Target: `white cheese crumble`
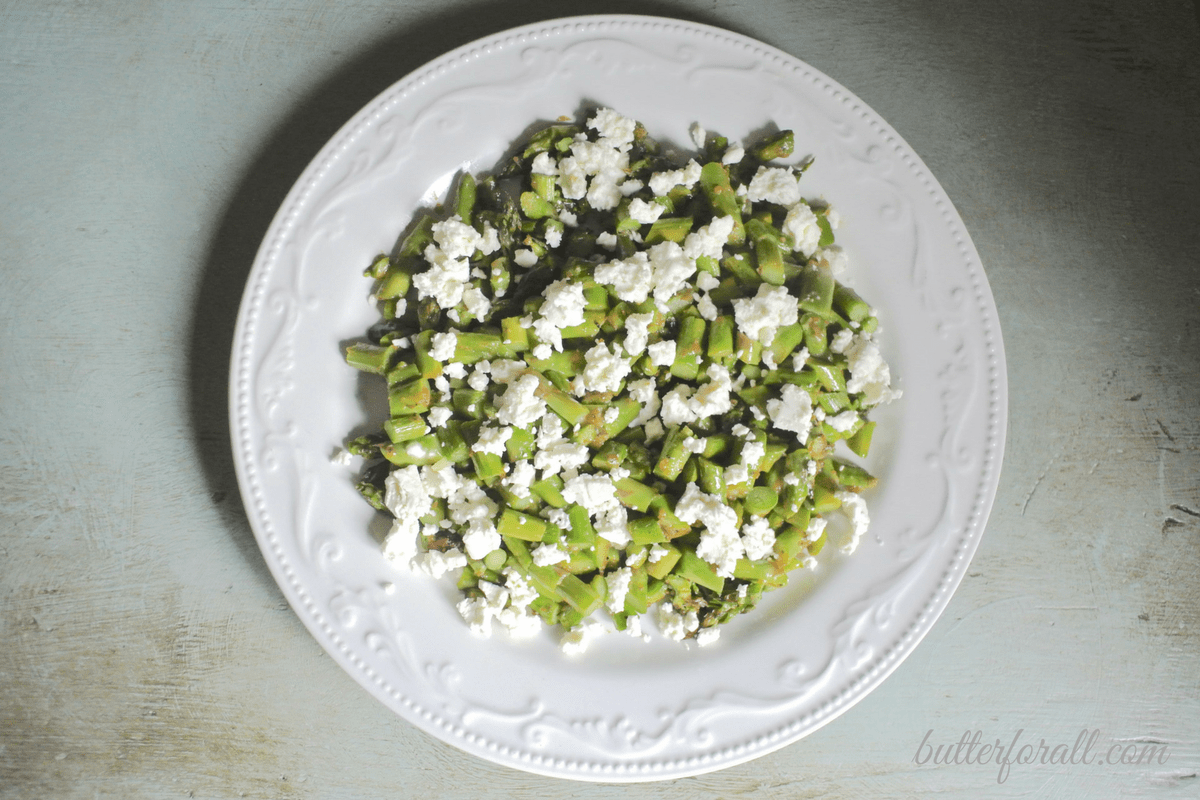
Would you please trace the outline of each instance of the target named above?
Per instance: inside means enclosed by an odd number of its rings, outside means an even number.
[[[816,216],[809,206],[803,202],[797,202],[790,206],[782,227],[783,232],[793,236],[793,250],[799,252],[807,258],[812,255],[817,249],[821,233]]]
[[[800,444],[806,443],[811,430],[813,409],[811,396],[801,387],[790,384],[783,384],[780,398],[767,400],[767,413],[774,427],[795,433]]]
[[[431,336],[431,345],[428,352],[430,357],[441,362],[446,362],[454,356],[457,345],[457,335],[455,331],[451,331],[435,333]]]
[[[826,423],[830,425],[834,430],[844,433],[850,430],[859,421],[859,416],[857,412],[851,409],[849,409],[826,419]]]
[[[525,248],[515,250],[514,257],[514,262],[519,266],[526,268],[531,268],[537,264],[538,260],[538,256],[531,249]]]
[[[608,593],[606,605],[612,613],[620,613],[624,610],[625,600],[632,581],[632,569],[627,565],[605,575]]]
[[[686,636],[699,628],[699,620],[696,611],[689,611],[685,614],[681,614],[667,602],[663,602],[658,605],[656,610],[657,622],[661,633],[668,638],[681,642]]]
[[[675,340],[665,340],[648,345],[646,349],[652,365],[658,367],[665,367],[670,366],[674,363],[676,356],[676,350],[677,346]]]
[[[654,222],[661,217],[665,210],[665,206],[655,202],[647,202],[639,198],[636,198],[631,201],[628,209],[629,217],[642,224],[649,224]]]
[[[513,431],[512,427],[503,427],[492,425],[481,427],[477,440],[471,449],[476,452],[501,456],[506,453],[505,443],[511,438]]]
[[[578,655],[584,653],[595,639],[607,632],[605,625],[597,621],[587,620],[569,631],[565,632],[560,641],[560,648],[566,655]]]
[[[709,224],[687,234],[684,241],[683,248],[685,255],[693,260],[702,256],[714,259],[721,259],[723,248],[734,228],[734,219],[730,216],[723,216],[714,219]]]
[[[841,501],[841,511],[849,519],[851,527],[850,538],[840,546],[840,550],[847,555],[852,554],[856,549],[861,538],[867,530],[870,522],[866,501],[858,494],[844,490],[835,493],[835,497]]]
[[[764,517],[758,517],[743,525],[741,535],[746,559],[753,560],[766,558],[772,555],[776,537],[770,522]]]
[[[890,369],[883,359],[877,344],[866,334],[858,334],[845,350],[851,375],[847,382],[847,391],[852,394],[863,393],[863,404],[867,407],[889,402],[900,397],[902,392],[890,388]]]
[[[691,189],[700,178],[702,169],[700,165],[692,158],[683,169],[654,173],[649,180],[649,186],[655,196],[666,196],[675,186],[682,186],[686,189]]]
[[[723,155],[721,160],[723,164],[730,165],[738,163],[743,159],[745,153],[743,145],[739,143],[733,143],[727,149]]]
[[[764,346],[768,346],[773,342],[777,328],[798,322],[798,301],[782,286],[773,286],[765,283],[760,285],[754,297],[733,300],[735,321],[740,331],[750,338],[758,341]]]
[[[675,513],[680,520],[690,525],[699,522],[706,528],[701,534],[700,541],[696,548],[696,555],[714,566],[718,575],[731,579],[737,559],[745,555],[738,529],[737,513],[716,496],[701,492],[695,483],[689,483],[684,494],[676,504]]]
[[[585,367],[581,375],[583,388],[588,391],[603,392],[618,392],[631,369],[630,362],[615,351],[620,349],[618,345],[614,345],[614,350],[610,350],[605,342],[599,342],[585,353]]]
[[[434,579],[439,579],[452,570],[467,566],[467,557],[455,547],[445,551],[429,550],[414,561],[414,565],[422,572]]]
[[[537,393],[541,386],[541,379],[536,374],[527,374],[508,384],[503,394],[497,398],[497,411],[496,418],[501,424],[529,429],[547,413],[547,404]]]
[[[539,566],[548,566],[569,561],[569,555],[554,543],[542,543],[531,552],[533,563]]]
[[[787,207],[800,202],[801,196],[797,177],[790,168],[760,166],[747,187],[747,197],[752,202],[768,202]]]

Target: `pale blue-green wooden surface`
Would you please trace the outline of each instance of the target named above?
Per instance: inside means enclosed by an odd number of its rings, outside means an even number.
[[[1188,0],[988,3],[944,0],[592,3],[366,2],[59,2],[0,3],[0,798],[784,797],[1200,797],[1200,144],[1200,27]],[[895,126],[929,165],[961,212],[980,252],[998,303],[1008,355],[1011,428],[996,507],[969,575],[926,641],[877,691],[817,734],[752,763],[694,779],[619,788],[539,779],[473,759],[413,728],[370,698],[312,641],[269,577],[241,509],[229,452],[225,386],[232,327],[246,272],[272,214],[307,161],[353,112],[408,71],[458,44],[526,21],[593,12],[637,12],[685,18],[734,29],[801,57],[852,89]],[[992,739],[1072,743],[1083,728],[1100,730],[1099,745],[1165,742],[1166,764],[1017,764],[1002,785],[993,766],[913,764],[924,733],[945,744],[972,730]]]

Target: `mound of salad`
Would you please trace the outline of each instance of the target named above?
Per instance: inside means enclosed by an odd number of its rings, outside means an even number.
[[[348,441],[345,452],[366,459],[356,486],[368,503],[394,518],[382,550],[398,569],[456,581],[463,596],[457,608],[472,631],[485,637],[498,627],[520,639],[557,626],[564,651],[581,653],[598,634],[615,629],[644,639],[643,614],[669,639],[712,643],[725,622],[754,608],[764,592],[783,586],[794,569],[816,569],[831,515],[842,515],[841,550],[852,553],[870,521],[861,492],[877,482],[852,456],[866,457],[875,427],[868,411],[899,396],[874,337],[879,323],[872,307],[838,279],[848,258],[833,242],[839,216],[823,202],[804,198],[799,180],[810,162],[788,165],[795,138],[786,130],[743,145],[693,126],[694,158],[673,158],[639,123],[605,107],[580,123],[549,123],[485,179],[463,174],[447,206],[413,221],[393,255],[380,255],[367,269],[383,318],[345,352],[348,364],[386,380],[390,415],[380,431]]]

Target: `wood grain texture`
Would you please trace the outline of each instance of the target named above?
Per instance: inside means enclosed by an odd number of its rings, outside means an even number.
[[[599,3],[267,2],[60,2],[0,4],[0,410],[0,798],[210,798],[571,797],[604,798],[1197,797],[1200,793],[1200,217],[1200,28],[1195,5],[1185,0],[982,4],[940,0]],[[808,61],[860,95],[908,140],[954,200],[980,252],[999,307],[1009,362],[1010,430],[997,505],[967,578],[929,637],[879,690],[818,733],[762,759],[708,776],[640,786],[583,785],[539,778],[480,762],[416,730],[373,701],[321,651],[283,601],[258,552],[241,509],[229,452],[225,386],[233,321],[249,265],[270,218],[304,165],[351,114],[394,81],[449,48],[514,25],[571,13],[645,12],[716,24],[763,40]],[[1100,730],[1100,748],[1166,744],[1166,764],[1015,765],[1002,785],[993,766],[912,763],[927,730],[940,745],[977,729],[986,738],[1072,744],[1081,729]]]

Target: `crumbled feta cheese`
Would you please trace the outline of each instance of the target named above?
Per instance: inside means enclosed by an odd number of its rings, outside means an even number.
[[[492,630],[491,622],[497,611],[489,603],[486,597],[477,597],[473,598],[465,598],[458,603],[456,608],[469,627],[470,631],[474,634],[484,638],[490,637]]]
[[[496,418],[501,424],[523,428],[529,428],[546,414],[547,406],[545,402],[537,393],[541,386],[540,378],[534,374],[526,374],[508,384],[503,394],[497,398],[497,411]]]
[[[901,392],[890,388],[890,371],[876,343],[866,334],[858,334],[845,351],[848,361],[850,377],[847,381],[847,391],[852,394],[864,393],[863,404],[868,407],[888,402],[901,397]]]
[[[682,186],[687,189],[691,189],[700,178],[701,174],[701,166],[693,159],[682,169],[654,173],[649,180],[649,186],[655,196],[665,196],[676,186]]]
[[[605,539],[618,548],[623,548],[632,540],[627,525],[628,520],[626,509],[618,503],[609,506],[601,512],[596,513],[593,525],[597,535]]]
[[[490,553],[500,548],[502,541],[501,536],[490,519],[474,519],[469,521],[466,532],[462,536],[463,544],[470,559],[481,560]]]
[[[624,379],[631,369],[630,362],[614,351],[619,349],[616,345],[611,352],[605,342],[601,341],[585,353],[585,367],[582,374],[583,386],[587,391],[604,392],[616,392],[620,390]]]
[[[696,419],[703,419],[716,415],[726,413],[732,409],[732,400],[730,396],[732,384],[728,369],[715,363],[709,365],[706,371],[709,381],[699,387],[689,401],[688,405]]]
[[[693,123],[688,130],[692,141],[697,149],[703,150],[707,136],[707,130],[698,123]]]
[[[598,133],[603,140],[607,140],[610,145],[616,149],[633,144],[637,121],[626,117],[609,108],[602,108],[588,121],[587,125]]]
[[[835,430],[843,433],[848,431],[859,421],[859,414],[850,408],[834,416],[826,418],[826,422]]]
[[[686,450],[695,454],[700,454],[704,452],[706,448],[706,438],[698,438],[689,436],[684,439],[683,445]]]
[[[435,244],[429,244],[424,251],[425,260],[431,265],[429,269],[413,276],[412,281],[420,300],[431,296],[441,308],[453,308],[461,301],[463,292],[470,279],[470,271],[469,262],[464,258],[451,258]]]
[[[647,202],[639,198],[636,198],[631,201],[628,209],[629,217],[642,224],[649,224],[654,222],[662,215],[665,210],[664,206],[656,202]]]
[[[463,379],[466,375],[466,367],[460,362],[453,362],[446,364],[443,368],[443,375],[452,379]]]
[[[569,561],[569,555],[553,543],[542,543],[532,550],[531,555],[534,564],[538,566],[548,566]]]
[[[767,404],[767,413],[774,427],[795,433],[800,444],[806,443],[811,430],[813,409],[811,397],[803,388],[790,384],[783,384],[780,399],[768,399]]]
[[[648,345],[646,349],[652,365],[658,367],[663,367],[670,366],[674,363],[676,356],[676,342],[673,340],[664,340],[662,341]]]
[[[758,341],[765,347],[771,344],[779,327],[795,324],[799,319],[797,299],[788,293],[785,286],[772,286],[765,283],[760,285],[754,297],[734,300],[733,304],[735,321],[740,331],[750,338]]]
[[[627,259],[610,261],[595,268],[594,277],[597,282],[612,286],[619,299],[632,303],[640,303],[645,301],[654,287],[653,275],[648,253],[639,250]]]
[[[718,309],[708,295],[702,295],[696,304],[697,309],[703,319],[710,321],[715,321],[718,315]]]
[[[447,332],[434,333],[431,338],[431,345],[428,353],[431,358],[441,362],[446,362],[454,356],[457,345],[457,333],[452,330]]]
[[[538,596],[538,592],[529,582],[524,575],[511,566],[507,566],[501,572],[505,579],[505,587],[509,592],[510,606],[517,609],[523,609],[529,606]]]
[[[476,391],[483,391],[487,389],[490,384],[490,379],[488,375],[476,368],[467,379],[467,383],[470,388]]]
[[[618,408],[614,406],[615,407],[609,407],[604,413],[603,418],[605,423],[610,425],[618,419],[620,413]]]
[[[465,306],[468,312],[478,319],[485,319],[490,312],[491,308],[491,302],[478,287],[470,286],[464,289],[462,297],[462,302]]]
[[[653,564],[658,562],[670,552],[667,548],[660,544],[653,544],[649,551],[647,559],[649,563]]]
[[[439,579],[452,570],[467,566],[467,557],[455,547],[445,551],[430,550],[415,560],[415,566],[422,572],[434,579]]]
[[[427,418],[428,424],[434,428],[442,428],[452,415],[452,410],[448,407],[442,406],[438,406],[431,409],[428,413]]]
[[[699,627],[698,614],[694,611],[689,611],[682,615],[668,603],[664,602],[658,605],[656,613],[658,626],[663,635],[676,641],[681,641],[690,633],[696,631]]]
[[[760,166],[747,187],[747,196],[751,202],[768,202],[787,207],[795,204],[801,201],[801,195],[796,176],[790,168]]]
[[[849,267],[849,260],[846,254],[841,247],[834,245],[829,247],[823,248],[816,252],[815,256],[819,263],[827,267],[834,276],[840,276]]]
[[[550,156],[548,152],[541,152],[536,155],[531,165],[531,174],[536,174],[554,176],[558,175],[558,168],[554,159]]]
[[[743,145],[735,142],[729,146],[723,155],[721,160],[723,164],[728,165],[739,163],[743,158],[745,153]]]
[[[726,467],[722,477],[727,486],[749,483],[750,479],[749,471],[744,464],[737,464]]]
[[[773,552],[776,537],[769,521],[764,517],[759,517],[750,521],[742,527],[741,536],[746,558],[750,560],[756,560],[769,557]]]
[[[626,318],[625,329],[624,349],[632,356],[640,355],[645,349],[648,341],[648,327],[655,320],[652,312],[631,314]]]
[[[732,217],[728,215],[712,219],[709,224],[689,233],[686,237],[682,248],[687,257],[695,259],[703,256],[715,259],[720,259],[725,245],[734,228],[734,221]]]
[[[676,504],[675,513],[680,520],[690,525],[698,521],[705,526],[696,549],[696,555],[714,566],[718,575],[732,579],[736,560],[744,554],[744,548],[740,539],[736,512],[717,497],[700,491],[695,483],[689,483],[684,494]]]
[[[616,495],[616,486],[608,475],[598,473],[579,475],[563,483],[562,495],[567,501],[579,504],[593,516],[613,508],[621,508]]]
[[[809,358],[810,354],[807,347],[802,347],[800,351],[794,354],[792,358],[792,367],[794,372],[799,372],[804,369]]]
[[[686,282],[696,271],[694,260],[688,257],[678,243],[669,240],[651,246],[649,250],[649,259],[653,274],[654,289],[653,296],[660,306],[672,297],[684,287]]]
[[[330,462],[336,466],[351,467],[354,462],[354,455],[347,450],[339,447],[334,454],[330,457]]]
[[[793,250],[799,252],[807,258],[813,254],[817,249],[821,233],[816,216],[809,206],[801,201],[791,204],[782,226],[783,232],[792,236],[794,241]]]
[[[647,424],[659,411],[661,404],[659,397],[655,391],[656,383],[652,377],[630,382],[627,386],[628,393],[632,399],[641,404],[641,409],[637,417],[630,423],[630,427],[639,427]]]
[[[620,189],[623,195],[627,197],[641,190],[645,185],[641,180],[635,179],[627,179],[620,185]]]
[[[862,536],[868,529],[870,520],[866,502],[861,496],[853,492],[843,490],[835,493],[835,497],[841,501],[841,511],[849,519],[851,526],[850,539],[841,545],[840,550],[847,555],[851,554],[855,551]]]
[[[527,369],[528,365],[524,362],[507,359],[500,359],[495,361],[491,362],[491,374],[493,382],[498,383],[509,383],[523,371]]]
[[[442,221],[433,223],[431,230],[432,237],[437,246],[451,259],[469,258],[477,248],[482,238],[476,230],[456,216]]]
[[[805,541],[809,543],[817,541],[821,536],[827,526],[827,520],[821,517],[812,517],[807,525],[805,535]]]
[[[603,624],[595,621],[585,621],[579,625],[563,634],[560,643],[561,650],[568,655],[579,655],[586,651],[592,641],[608,631]]]
[[[518,609],[511,606],[500,611],[496,616],[496,620],[506,627],[512,637],[518,639],[526,639],[537,635],[542,630],[543,622],[540,616],[526,609]]]
[[[644,426],[646,437],[646,443],[648,444],[653,442],[664,435],[665,431],[664,427],[660,419],[656,418],[647,421]]]
[[[704,647],[710,645],[716,642],[720,635],[720,629],[716,627],[710,627],[698,632],[695,638],[699,647]]]
[[[719,279],[710,273],[706,272],[701,272],[697,275],[696,282],[697,288],[704,291],[709,292],[719,287],[720,283]]]
[[[505,443],[512,437],[513,427],[501,427],[492,425],[481,427],[478,439],[472,447],[472,451],[476,452],[501,456],[506,453]]]
[[[605,231],[597,235],[596,240],[597,245],[609,250],[615,250],[618,244],[618,238],[614,233]]]
[[[610,572],[605,576],[607,585],[608,595],[606,602],[607,608],[614,613],[620,613],[624,610],[625,600],[632,581],[632,569],[627,566]]]
[[[681,383],[670,390],[662,398],[662,404],[660,416],[664,425],[671,427],[690,423],[696,420],[696,413],[689,401],[693,390],[691,386]]]
[[[528,460],[519,460],[513,467],[509,474],[501,482],[516,496],[520,498],[528,498],[530,494],[530,485],[536,478],[535,468]]]
[[[765,455],[765,444],[756,440],[748,440],[743,444],[740,455],[742,465],[746,466],[748,470],[753,470],[757,469]]]
[[[515,250],[514,257],[514,262],[519,266],[526,268],[531,268],[537,264],[538,260],[538,256],[531,249],[525,248]]]
[[[544,342],[548,337],[541,335],[545,325],[553,325],[558,330],[583,323],[583,312],[587,307],[588,301],[583,295],[583,284],[569,281],[553,281],[542,294],[543,299],[539,311],[541,318],[533,324],[534,330]],[[553,336],[558,342],[556,349],[562,350],[562,338],[557,331]]]

